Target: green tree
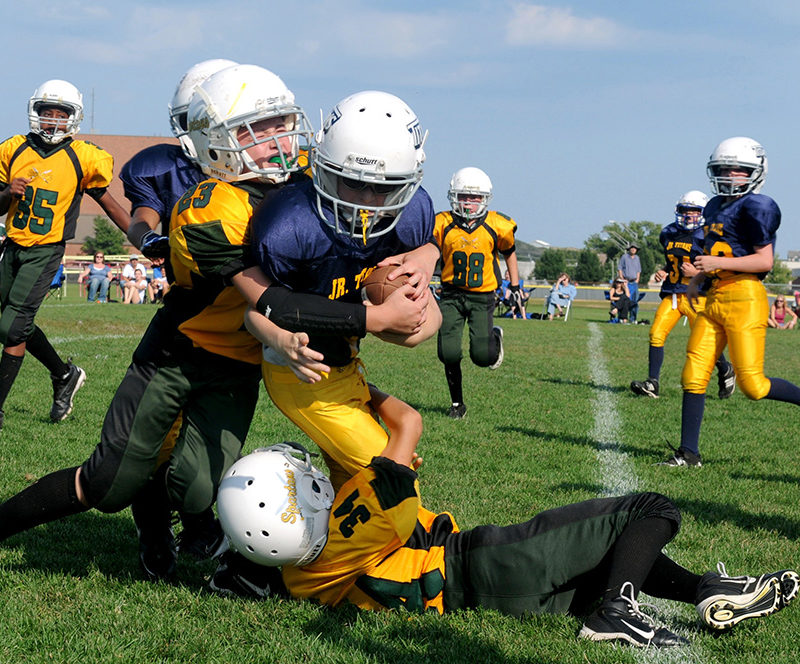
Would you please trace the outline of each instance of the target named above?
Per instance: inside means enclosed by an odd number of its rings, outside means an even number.
[[[616,276],[616,267],[619,257],[626,252],[628,247],[632,243],[640,247],[638,252],[642,268],[640,279],[640,284],[645,285],[656,269],[663,261],[663,249],[660,244],[659,237],[662,227],[657,223],[646,221],[632,221],[627,223],[611,222],[605,225],[600,233],[593,234],[585,242],[586,248],[601,253],[605,253],[607,257],[606,265],[607,277]]]
[[[580,252],[577,264],[574,271],[574,280],[583,283],[594,283],[602,281],[604,277],[604,271],[596,252],[590,249],[585,249]]]
[[[536,262],[534,274],[537,279],[555,280],[561,272],[566,271],[566,258],[563,250],[547,248]]]
[[[774,284],[787,285],[791,282],[792,276],[791,271],[782,260],[776,258],[774,261],[773,268],[766,277],[764,281],[767,283]]]
[[[100,251],[108,255],[119,255],[124,253],[124,242],[125,238],[121,231],[111,224],[106,217],[99,215],[93,219],[94,229],[94,236],[90,236],[86,238],[81,248],[84,253],[88,255],[93,255],[96,251]]]

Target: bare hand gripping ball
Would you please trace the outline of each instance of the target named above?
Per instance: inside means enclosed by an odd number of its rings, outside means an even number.
[[[388,274],[394,270],[398,266],[392,265],[385,267],[379,267],[369,274],[364,281],[362,291],[365,296],[373,305],[381,305],[389,295],[399,288],[406,284],[408,280],[408,275],[401,275],[390,282],[387,278]]]

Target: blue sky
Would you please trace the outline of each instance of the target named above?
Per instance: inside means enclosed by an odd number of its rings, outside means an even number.
[[[281,75],[317,128],[320,112],[355,90],[384,89],[406,99],[429,131],[424,185],[440,210],[447,206],[446,192],[452,171],[469,164],[486,170],[495,185],[492,206],[516,219],[522,241],[542,240],[557,246],[578,246],[611,219],[671,222],[676,198],[689,189],[709,190],[704,165],[715,144],[732,135],[752,136],[766,147],[770,169],[763,192],[774,197],[784,212],[777,253],[800,248],[800,187],[794,177],[792,155],[799,153],[797,64],[800,60],[800,4],[793,0],[709,0],[662,3],[627,0],[611,2],[442,1],[310,0],[303,3],[231,0],[227,2],[131,0],[101,4],[70,0],[22,0],[0,8],[7,55],[0,118],[3,137],[27,131],[26,102],[37,85],[48,78],[65,78],[83,90],[86,109],[84,132],[169,135],[166,106],[183,71],[196,62],[216,56],[261,65]]]

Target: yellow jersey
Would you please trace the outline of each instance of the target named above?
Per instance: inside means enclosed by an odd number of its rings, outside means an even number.
[[[7,216],[6,235],[17,244],[28,247],[63,242],[74,237],[82,194],[88,193],[96,199],[101,197],[112,181],[113,159],[109,153],[88,141],[68,139],[55,146],[47,145],[30,136],[17,135],[0,143],[0,188],[8,185],[16,178],[31,179],[22,197],[12,199]]]
[[[436,215],[434,235],[441,251],[441,282],[470,292],[492,292],[500,286],[501,276],[498,259],[498,253],[508,256],[515,250],[515,233],[518,225],[512,219],[501,213],[490,210],[483,219],[475,222],[471,226],[452,212],[441,212]]]
[[[231,283],[231,277],[253,264],[249,247],[250,220],[254,209],[275,186],[270,184],[232,184],[209,178],[187,190],[175,205],[171,215],[169,235],[171,266],[175,279],[164,301],[181,311],[178,330],[191,339],[194,345],[216,354],[254,364],[261,363],[261,344],[245,330],[243,322],[246,302]]]
[[[294,597],[315,599],[324,604],[334,606],[346,601],[365,609],[380,610],[400,608],[419,612],[429,610],[444,612],[442,592],[445,584],[444,544],[449,535],[459,530],[450,513],[434,514],[421,506],[417,488],[415,472],[384,457],[375,457],[369,465],[347,481],[337,493],[330,515],[328,541],[318,558],[303,567],[284,566],[283,577],[287,588]]]

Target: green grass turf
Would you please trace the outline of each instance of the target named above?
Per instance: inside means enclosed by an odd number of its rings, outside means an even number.
[[[434,341],[410,351],[367,338],[362,347],[370,381],[413,404],[423,415],[421,491],[428,508],[453,512],[462,529],[485,523],[507,524],[525,519],[540,510],[602,494],[606,486],[593,433],[597,395],[610,395],[619,417],[618,450],[625,454],[641,490],[657,490],[675,499],[684,514],[682,531],[667,550],[678,561],[701,573],[723,559],[732,575],[800,566],[800,477],[796,447],[798,410],[784,403],[751,403],[738,392],[727,402],[709,397],[701,441],[703,469],[672,469],[653,465],[669,456],[665,440],[678,444],[680,419],[680,374],[688,328],[679,325],[668,339],[659,400],[633,397],[628,382],[647,377],[648,326],[605,325],[606,305],[577,304],[568,322],[504,320],[506,360],[497,372],[463,364],[467,415],[461,422],[446,418],[449,400]],[[517,620],[484,610],[446,616],[359,612],[351,607],[332,611],[307,603],[273,600],[260,603],[214,597],[204,589],[215,565],[181,562],[175,585],[147,583],[138,569],[135,532],[128,510],[114,516],[89,512],[15,536],[0,545],[0,662],[500,662],[632,662],[641,660],[711,662],[795,662],[799,660],[800,604],[767,619],[750,621],[721,636],[700,629],[692,606],[680,606],[664,620],[692,638],[693,647],[665,656],[577,640],[580,620],[566,616],[535,616]],[[77,396],[74,414],[57,426],[48,421],[52,387],[44,369],[28,356],[5,407],[5,426],[0,434],[0,499],[5,499],[45,473],[81,463],[97,443],[103,415],[155,306],[88,305],[75,298],[45,303],[36,319],[62,354],[86,369],[89,380]],[[766,373],[800,382],[800,333],[768,331]],[[246,450],[291,438],[308,443],[271,404],[263,392]],[[591,335],[600,335],[602,359],[611,378],[606,385],[593,383],[588,346]]]

